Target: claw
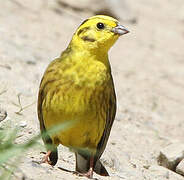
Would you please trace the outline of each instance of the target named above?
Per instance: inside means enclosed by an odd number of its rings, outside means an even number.
[[[48,151],[41,161],[40,163],[46,163],[50,165],[51,165],[51,160],[50,162],[49,157],[52,151]]]

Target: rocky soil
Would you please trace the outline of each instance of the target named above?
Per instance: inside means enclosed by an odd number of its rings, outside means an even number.
[[[107,147],[103,155],[102,160],[111,175],[110,177],[102,177],[95,175],[98,179],[116,180],[120,179],[133,180],[183,180],[184,177],[173,171],[159,165],[158,158],[161,150],[171,144],[184,144],[184,138],[184,27],[184,5],[183,0],[177,0],[173,1],[169,0],[141,0],[137,1],[131,0],[121,0],[117,1],[109,0],[103,1],[97,6],[98,2],[89,0],[85,2],[81,0],[76,3],[72,0],[68,1],[56,0],[8,0],[0,2],[0,108],[7,111],[7,117],[3,120],[0,123],[12,127],[20,127],[21,130],[17,139],[18,143],[25,142],[39,133],[39,127],[37,118],[36,107],[38,89],[40,80],[45,69],[49,62],[56,57],[65,49],[78,25],[86,18],[97,13],[107,13],[115,16],[119,18],[122,24],[126,26],[131,32],[125,36],[121,37],[110,51],[110,59],[116,88],[118,104],[118,111]],[[86,179],[82,177],[77,177],[70,172],[59,169],[59,167],[70,170],[74,170],[75,164],[73,153],[69,152],[67,148],[60,147],[59,152],[59,160],[55,168],[45,164],[38,165],[35,161],[39,161],[44,155],[39,153],[46,150],[40,146],[29,150],[20,160],[15,179],[38,180],[52,179],[59,180]]]

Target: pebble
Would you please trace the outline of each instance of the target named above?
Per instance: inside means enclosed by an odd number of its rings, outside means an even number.
[[[153,173],[154,174],[154,176],[156,171],[156,175],[153,179],[156,180],[163,180],[167,179],[172,180],[183,180],[183,177],[176,173],[168,169],[167,169],[164,167],[156,165],[152,165],[149,169],[151,177],[148,179],[152,179],[152,177]]]
[[[180,161],[184,158],[184,144],[178,143],[174,143],[172,144],[171,144],[167,146],[161,150],[159,155],[157,159],[159,164],[159,165],[163,166],[171,170],[175,171],[176,169],[176,167]]]
[[[19,125],[21,125],[19,126],[23,128],[27,126],[27,122],[25,121],[22,121],[22,123],[21,121]]]
[[[7,111],[1,108],[0,109],[0,122],[4,120],[5,118],[6,120],[7,115]]]
[[[177,165],[176,170],[176,171],[179,175],[180,174],[184,176],[184,159]]]

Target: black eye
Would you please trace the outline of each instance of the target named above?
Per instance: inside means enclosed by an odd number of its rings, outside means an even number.
[[[100,29],[104,29],[104,27],[105,27],[103,23],[97,23],[97,28]]]

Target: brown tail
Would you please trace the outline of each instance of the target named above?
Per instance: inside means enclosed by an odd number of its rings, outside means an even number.
[[[54,166],[57,162],[58,158],[58,154],[57,147],[54,151],[53,150],[49,156],[50,161],[51,165],[53,165]]]
[[[44,134],[44,133],[46,133],[45,129],[42,133],[43,134],[45,135],[43,136],[42,134],[42,138],[47,150],[47,151],[51,151],[50,155],[49,156],[50,164],[54,166],[57,162],[58,158],[58,151],[56,146],[54,146],[52,140],[48,134]]]
[[[76,171],[81,173],[85,173],[88,172],[90,163],[90,158],[88,157],[86,157],[76,152],[75,154],[76,158]],[[109,176],[109,175],[106,169],[100,161],[99,158],[95,163],[94,167],[94,171],[98,174],[102,176]]]

